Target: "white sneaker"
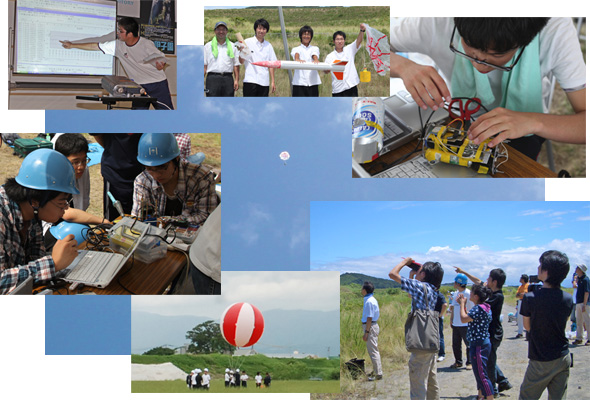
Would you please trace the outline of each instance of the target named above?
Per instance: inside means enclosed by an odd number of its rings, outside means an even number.
[[[441,356],[437,358],[438,363],[439,362],[444,361],[445,357],[443,356]]]

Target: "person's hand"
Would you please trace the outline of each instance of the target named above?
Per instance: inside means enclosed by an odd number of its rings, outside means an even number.
[[[318,64],[319,63],[319,59],[318,58],[314,56],[312,59],[312,61],[314,64]]]
[[[164,68],[166,64],[167,63],[163,62],[156,61],[155,65],[157,69],[157,70],[161,70],[164,69]]]
[[[434,67],[421,65],[398,55],[392,53],[391,60],[392,61],[391,70],[393,72],[402,79],[406,88],[418,106],[425,110],[429,107],[434,110],[444,107],[445,98],[449,103],[451,100],[451,94],[446,84]]]
[[[58,240],[54,246],[52,251],[52,255],[54,262],[56,271],[59,271],[69,266],[78,255],[77,248],[78,243],[75,239],[73,234],[69,234],[62,240]]]
[[[488,143],[488,147],[494,147],[503,141],[509,139],[515,139],[530,134],[539,133],[542,129],[535,113],[528,113],[512,111],[504,108],[498,107],[487,113],[482,115],[472,124],[468,130],[468,136],[475,144],[479,144],[491,136],[498,135]]]
[[[586,306],[584,303],[582,306],[582,312],[585,312],[586,310]]]
[[[366,25],[363,23],[361,23],[360,26],[360,30],[362,31],[366,31]]]
[[[234,81],[234,91],[237,91],[239,87],[239,84],[237,79],[235,80]]]
[[[467,299],[465,297],[462,293],[458,295],[456,301],[462,306],[466,303]]]
[[[276,86],[274,82],[272,82],[271,87],[271,93],[273,93],[273,95],[276,91]]]
[[[368,340],[368,333],[365,333],[363,336],[363,341],[367,342],[366,341]]]
[[[63,48],[68,49],[70,49],[72,47],[72,43],[71,42],[66,40],[62,41],[60,39],[60,43],[61,43]]]
[[[454,269],[455,267],[455,272],[458,273],[464,273],[466,272],[459,267],[457,267],[453,266]]]
[[[405,261],[403,261],[406,266],[408,266],[414,262],[414,260],[410,257],[408,257],[403,260]]]

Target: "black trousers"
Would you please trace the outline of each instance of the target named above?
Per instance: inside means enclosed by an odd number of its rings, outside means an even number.
[[[208,73],[206,79],[207,97],[234,97],[233,78],[233,74],[231,73],[219,74],[221,73]]]
[[[253,83],[245,82],[243,84],[243,97],[269,97],[269,86],[264,86]]]
[[[497,350],[501,343],[501,340],[495,340],[491,339],[491,351],[488,360],[487,368],[488,372],[488,377],[490,378],[494,392],[494,393],[498,393],[497,384],[508,383],[508,379],[504,376],[501,370],[497,365]]]
[[[461,342],[465,343],[466,349],[466,364],[470,364],[469,349],[469,342],[467,339],[467,326],[459,327],[452,326],[452,345],[454,357],[456,362],[463,365],[461,346]]]
[[[293,88],[292,97],[319,97],[319,85],[307,86],[305,86],[293,85]]]
[[[342,92],[338,93],[332,93],[332,96],[335,97],[358,97],[358,86],[354,86]]]
[[[164,81],[147,84],[141,84],[147,92],[149,96],[157,98],[159,103],[153,105],[155,109],[160,110],[174,110],[170,93],[169,88],[168,81],[164,79]],[[135,107],[135,109],[149,109],[149,105],[148,107]]]

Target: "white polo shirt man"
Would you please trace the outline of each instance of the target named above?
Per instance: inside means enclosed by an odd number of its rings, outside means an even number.
[[[252,65],[252,62],[265,61],[276,61],[277,59],[276,55],[272,46],[269,42],[265,40],[261,42],[254,36],[244,41],[251,51],[251,60],[244,60],[245,70],[244,83],[251,83],[265,87],[269,87],[269,75],[270,71],[269,68]]]
[[[317,70],[294,70],[293,85],[302,86],[312,86],[321,84],[321,80]],[[319,59],[320,52],[317,46],[310,45],[306,46],[302,44],[294,48],[291,53],[292,58],[295,59],[295,54],[299,54],[299,60],[312,63],[314,54]]]

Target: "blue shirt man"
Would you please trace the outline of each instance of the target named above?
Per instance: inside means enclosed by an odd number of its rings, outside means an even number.
[[[367,344],[367,351],[371,359],[373,366],[373,371],[369,377],[370,381],[377,379],[378,380],[382,379],[382,368],[379,350],[378,349],[378,343],[379,327],[377,322],[379,318],[379,306],[377,300],[373,297],[374,287],[373,283],[366,281],[363,285],[361,292],[364,297],[363,311],[362,315],[363,339]]]

